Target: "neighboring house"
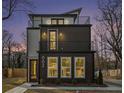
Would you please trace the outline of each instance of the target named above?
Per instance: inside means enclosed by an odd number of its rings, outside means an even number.
[[[63,82],[78,82],[82,83],[86,82],[90,83],[94,81],[94,51],[91,51],[91,26],[89,17],[85,16],[79,16],[81,11],[81,8],[72,11],[61,14],[29,14],[30,21],[30,25],[27,29],[27,56],[28,62],[27,66],[28,72],[27,76],[28,82],[36,82],[43,83],[41,82],[53,83],[58,82],[56,81]]]

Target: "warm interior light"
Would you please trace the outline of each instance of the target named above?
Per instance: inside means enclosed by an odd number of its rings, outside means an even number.
[[[42,34],[42,39],[46,39],[46,33],[44,31]]]
[[[51,24],[51,20],[47,20],[46,23],[47,24]]]

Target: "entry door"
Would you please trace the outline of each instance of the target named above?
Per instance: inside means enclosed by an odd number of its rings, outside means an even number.
[[[31,61],[30,59],[30,77],[31,81],[37,81],[37,60],[36,59],[32,59]]]
[[[49,30],[49,40],[48,43],[49,41],[48,47],[49,45],[49,50],[52,51],[58,50],[57,49],[57,30]]]

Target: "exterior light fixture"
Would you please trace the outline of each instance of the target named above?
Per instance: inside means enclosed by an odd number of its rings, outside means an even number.
[[[63,33],[59,33],[59,39],[62,40],[63,40],[64,36]]]
[[[42,39],[46,39],[47,35],[46,32],[43,32],[42,35]]]

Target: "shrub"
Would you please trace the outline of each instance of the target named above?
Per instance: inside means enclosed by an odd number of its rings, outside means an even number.
[[[103,85],[103,76],[101,70],[99,70],[99,75],[97,79],[97,83],[101,85],[102,83]]]

